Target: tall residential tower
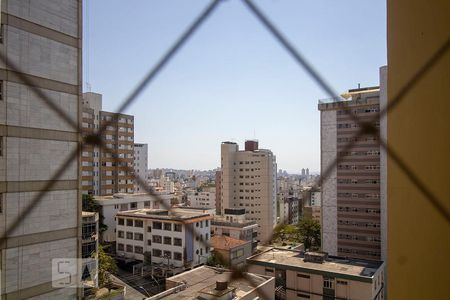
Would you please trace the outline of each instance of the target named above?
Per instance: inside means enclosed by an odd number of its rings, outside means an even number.
[[[275,155],[269,150],[259,149],[257,141],[245,141],[245,150],[239,150],[238,144],[231,142],[222,142],[221,147],[221,215],[226,208],[245,208],[247,219],[256,221],[258,224],[258,239],[264,243],[270,239],[273,229],[276,224],[276,172],[277,168]]]
[[[81,113],[82,1],[72,0],[55,1],[51,0],[28,1],[10,0],[1,2],[1,28],[0,51],[11,64],[0,63],[0,235],[7,237],[1,242],[0,255],[0,299],[76,299],[78,290],[74,288],[62,288],[52,275],[52,258],[76,259],[81,256],[81,216],[80,173],[77,147],[80,140],[78,129]],[[69,121],[49,106],[56,107],[67,116]],[[72,273],[69,280],[76,281],[77,275]],[[43,94],[43,98],[36,94],[35,88]],[[57,177],[58,169],[63,171]],[[33,209],[27,209],[34,203]]]
[[[385,224],[385,220],[382,216],[382,208],[387,196],[382,192],[381,175],[386,165],[379,162],[381,150],[378,135],[367,134],[357,135],[361,129],[360,124],[354,121],[353,116],[358,118],[362,122],[369,122],[378,128],[380,124],[380,87],[369,87],[349,90],[342,98],[319,101],[319,109],[321,113],[321,174],[325,173],[329,167],[332,171],[324,179],[322,185],[322,238],[323,250],[333,255],[376,260],[385,259],[385,236],[381,231]],[[351,149],[344,149],[348,143],[355,143]]]

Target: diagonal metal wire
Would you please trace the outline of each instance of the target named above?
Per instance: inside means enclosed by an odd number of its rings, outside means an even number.
[[[204,10],[194,21],[188,28],[178,39],[174,44],[157,63],[153,68],[142,80],[134,89],[128,97],[124,101],[121,106],[117,109],[117,113],[123,113],[137,98],[140,94],[146,87],[160,72],[164,67],[174,56],[188,40],[199,28],[207,18],[216,8],[221,1],[222,0],[213,0]],[[103,132],[110,123],[105,123],[105,124],[100,131]]]
[[[435,195],[427,188],[400,157],[389,146],[386,141],[382,140],[379,136],[379,130],[373,125],[375,121],[363,122],[353,114],[349,114],[354,122],[359,124],[361,129],[353,136],[354,138],[339,151],[346,152],[354,147],[359,137],[366,135],[373,135],[379,137],[380,142],[380,146],[386,150],[388,155],[397,163],[400,168],[425,196],[433,206],[446,220],[450,222],[450,214]],[[220,0],[215,0],[210,3],[144,78],[124,101],[116,112],[120,113],[124,112],[138,97],[146,87],[160,72],[164,67],[194,33],[219,4]],[[339,96],[324,79],[281,33],[251,0],[242,0],[248,8],[261,22],[295,60],[330,97],[339,99]],[[447,40],[413,77],[408,82],[380,113],[378,117],[382,117],[397,106],[408,92],[440,61],[450,48],[450,39]],[[68,165],[77,157],[84,146],[79,144],[77,149],[71,153],[66,161],[55,173],[52,179],[24,210],[22,214],[9,226],[1,239],[1,244],[5,243],[6,238],[16,229],[22,219],[26,217],[35,207],[48,190],[52,188],[56,181],[63,173]],[[49,100],[43,92],[28,77],[24,76],[17,66],[7,60],[4,54],[0,52],[0,59],[11,69],[18,72],[17,76],[26,85],[53,110],[75,129],[80,130],[79,125],[59,107]],[[86,137],[83,143],[97,145],[105,151],[114,154],[101,140],[101,135],[112,121],[105,123],[97,134]],[[146,183],[143,179],[135,175],[135,180],[148,194],[152,196],[167,209],[172,209]],[[336,166],[344,157],[338,154],[334,162],[330,164],[319,178],[315,185],[321,184],[327,178]],[[234,269],[231,278],[246,278],[244,269]],[[128,163],[115,156],[115,162],[126,162],[126,169],[129,174],[134,173],[134,169],[128,166]],[[210,245],[206,240],[202,242],[206,247]],[[193,234],[197,231],[193,228]]]

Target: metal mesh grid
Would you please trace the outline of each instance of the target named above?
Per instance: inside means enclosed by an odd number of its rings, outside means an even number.
[[[386,107],[382,109],[377,117],[367,122],[360,120],[357,116],[350,114],[353,121],[357,123],[361,129],[354,135],[341,151],[346,152],[353,149],[358,138],[364,135],[371,135],[377,137],[380,142],[380,146],[385,150],[387,154],[416,186],[434,209],[450,224],[450,212],[442,205],[443,199],[438,199],[401,158],[380,136],[379,129],[373,125],[375,121],[384,116],[397,107],[411,90],[440,60],[450,48],[450,37],[427,61],[403,87],[396,96],[391,99]],[[116,113],[122,113],[134,102],[140,94],[156,77],[170,61],[173,57],[201,26],[204,22],[219,6],[222,0],[213,0],[206,7],[133,90],[118,109]],[[299,51],[287,39],[252,0],[241,0],[253,16],[257,18],[279,44],[291,55],[294,60],[330,98],[341,98]],[[107,122],[96,134],[84,136],[82,141],[78,146],[66,159],[65,163],[59,167],[45,187],[36,195],[18,218],[8,226],[1,238],[1,243],[5,243],[6,239],[31,212],[47,192],[53,186],[69,164],[78,157],[85,147],[94,145],[100,147],[103,151],[112,154],[111,150],[106,147],[101,138],[102,134],[110,123]],[[32,93],[45,102],[48,107],[58,114],[74,129],[81,133],[81,127],[59,107],[47,98],[34,82],[23,74],[19,68],[6,58],[5,54],[0,53],[0,59],[8,69],[16,71],[20,80],[31,88]],[[229,280],[243,278],[251,285],[256,288],[257,284],[250,276],[246,275],[247,267],[238,269],[233,267]],[[337,156],[333,163],[327,166],[313,186],[318,186],[329,176],[333,169],[342,160],[342,156]],[[154,197],[161,205],[166,206],[165,202],[147,186],[145,180],[135,175],[134,179],[145,192]],[[259,291],[259,296],[263,299],[271,298]],[[133,168],[126,166],[126,172],[134,173]],[[115,157],[115,163],[121,163],[122,159]],[[209,247],[208,241],[203,241],[205,247]],[[171,210],[170,206],[164,208]]]

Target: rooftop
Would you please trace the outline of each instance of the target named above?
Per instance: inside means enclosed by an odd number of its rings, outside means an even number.
[[[118,212],[116,216],[150,219],[162,220],[183,221],[181,222],[192,221],[206,220],[214,218],[210,214],[198,211],[199,210],[192,210],[181,208],[172,208],[171,210],[161,209],[141,209],[125,211]]]
[[[206,266],[202,266],[169,278],[168,277],[167,281],[183,283],[187,285],[187,288],[177,293],[168,295],[159,299],[175,300],[182,299],[186,300],[189,299],[197,299],[198,292],[210,288],[215,285],[217,281],[227,281],[231,276],[231,271],[224,270]],[[228,288],[234,288],[237,297],[234,299],[239,299],[255,289],[249,281],[244,278],[237,278],[228,283]],[[272,278],[248,273],[245,274],[251,278],[251,282],[258,286]]]
[[[374,87],[369,87],[353,89],[349,89],[348,92],[344,93],[338,97],[322,99],[319,100],[319,104],[323,104],[341,102],[348,102],[359,99],[360,97],[370,93],[379,92],[380,90],[379,86],[372,86]]]
[[[261,265],[267,265],[274,264],[284,266],[288,269],[298,269],[301,273],[302,269],[309,269],[305,272],[312,271],[318,273],[335,273],[337,278],[340,275],[344,275],[362,279],[372,279],[376,271],[383,265],[383,261],[371,261],[359,259],[352,259],[334,256],[328,256],[323,263],[311,262],[305,261],[305,256],[303,252],[293,250],[274,248],[267,251],[248,258],[247,261],[254,264]]]
[[[97,214],[95,212],[82,211],[82,217],[93,217]]]
[[[225,250],[229,250],[234,248],[245,244],[250,243],[250,241],[246,241],[233,238],[226,236],[218,236],[214,235],[216,236],[212,236],[210,242],[211,246],[215,249]]]

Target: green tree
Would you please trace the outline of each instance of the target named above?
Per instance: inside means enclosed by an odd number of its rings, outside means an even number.
[[[110,286],[111,281],[110,274],[113,273],[117,272],[117,266],[115,260],[110,256],[104,252],[103,248],[100,244],[99,246],[98,253],[98,278],[99,286],[102,287],[106,285],[106,286]]]
[[[320,248],[321,244],[321,238],[320,240],[321,232],[320,225],[318,221],[310,219],[303,219],[297,224],[299,237],[300,241],[304,244],[305,250],[312,249],[316,249]]]

